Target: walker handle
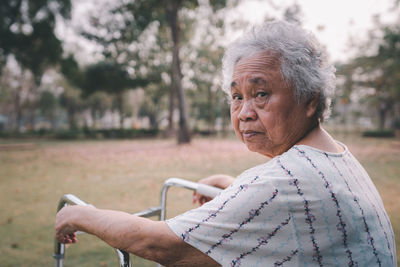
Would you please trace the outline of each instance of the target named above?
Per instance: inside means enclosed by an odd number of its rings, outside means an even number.
[[[219,194],[222,190],[222,189],[212,186],[211,186],[204,184],[198,184],[198,188],[197,188],[196,192],[205,196],[213,198]]]
[[[222,190],[222,189],[212,186],[204,184],[202,184],[194,182],[179,178],[170,178],[165,181],[164,186],[165,187],[167,188],[173,186],[180,187],[192,190],[196,192],[205,196],[213,198],[219,194]]]

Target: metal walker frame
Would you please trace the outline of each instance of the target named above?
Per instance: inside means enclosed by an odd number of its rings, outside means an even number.
[[[160,205],[156,207],[151,207],[147,209],[133,214],[134,215],[147,218],[149,217],[158,216],[159,220],[166,220],[166,208],[167,192],[170,187],[178,187],[188,189],[196,192],[205,196],[211,197],[215,197],[221,190],[221,189],[214,187],[189,181],[184,179],[178,178],[168,178],[164,183],[161,192]],[[57,212],[65,206],[70,205],[91,205],[72,194],[64,194],[61,198],[58,204]],[[56,239],[55,242],[53,258],[55,259],[55,267],[62,267],[65,254],[65,244],[59,243]],[[118,249],[115,249],[118,259],[120,267],[131,267],[132,265],[129,253]]]

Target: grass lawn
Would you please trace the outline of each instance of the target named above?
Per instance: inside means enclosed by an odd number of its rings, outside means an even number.
[[[56,142],[52,141],[32,141],[33,145],[5,149],[0,146],[0,236],[0,266],[49,266],[53,264],[53,228],[56,209],[59,198],[66,193],[72,193],[100,208],[116,209],[131,212],[135,212],[149,207],[158,205],[160,189],[164,180],[169,177],[179,177],[194,180],[216,173],[237,175],[247,168],[267,160],[263,156],[247,151],[244,145],[233,139],[195,139],[191,145],[177,146],[174,140],[97,141]],[[382,197],[395,231],[398,250],[397,254],[400,259],[400,172],[400,139],[390,139],[356,138],[349,136],[337,136],[338,140],[344,142],[365,167],[373,179]],[[102,242],[88,235],[82,235],[79,242],[68,249],[64,266],[118,266],[114,251]],[[169,194],[168,203],[168,217],[173,216],[193,207],[191,203],[191,192],[181,189],[172,189]],[[138,266],[146,266],[150,263],[138,259]],[[1,144],[11,141],[0,140]]]

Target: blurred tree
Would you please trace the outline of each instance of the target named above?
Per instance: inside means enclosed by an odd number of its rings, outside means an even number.
[[[140,108],[139,113],[139,117],[149,117],[150,128],[158,130],[159,128],[159,123],[161,119],[160,114],[161,116],[162,112],[166,105],[165,100],[162,96],[166,96],[167,90],[165,90],[166,86],[164,83],[151,83],[146,87],[146,91],[144,100]]]
[[[336,68],[337,82],[338,85],[335,91],[335,95],[332,102],[332,112],[331,117],[340,116],[340,123],[346,125],[351,123],[350,119],[348,115],[348,110],[351,104],[351,94],[355,87],[355,83],[353,78],[355,74],[355,65],[351,63],[345,64],[336,64]],[[337,112],[336,110],[340,106],[342,112]]]
[[[299,24],[301,25],[302,23],[302,18],[303,16],[301,6],[296,2],[294,2],[294,3],[286,8],[283,15],[285,20],[292,23]]]
[[[126,102],[124,102],[124,92],[128,89],[132,89],[144,86],[148,84],[148,80],[137,78],[134,79],[130,77],[127,71],[119,64],[104,61],[88,66],[85,72],[83,85],[84,93],[87,97],[97,91],[103,91],[115,95],[115,100],[114,105],[118,111],[120,119],[120,128],[123,128],[124,118],[128,115],[127,113]]]
[[[62,80],[61,84],[63,91],[60,96],[60,105],[66,110],[69,128],[71,130],[76,130],[78,125],[77,124],[77,114],[83,110],[84,103],[83,102],[81,96],[81,90],[74,86],[69,82],[66,80]]]
[[[104,60],[98,63],[88,66],[84,74],[83,88],[86,97],[98,91],[106,92],[114,96],[111,107],[118,111],[120,119],[120,127],[122,128],[125,117],[129,115],[129,104],[124,96],[127,90],[146,86],[154,76],[141,66],[142,60],[141,56],[143,52],[141,51],[139,38],[141,37],[152,21],[150,8],[144,8],[137,15],[132,13],[131,5],[136,5],[137,1],[129,2],[118,0],[106,4],[101,10],[90,17],[90,26],[81,30],[81,34],[88,39],[94,41],[102,47],[102,53],[104,56]]]
[[[46,90],[46,91],[41,92],[38,103],[38,106],[41,116],[50,122],[52,130],[53,129],[55,129],[56,118],[57,116],[56,112],[58,104],[58,100],[54,95],[52,92]]]
[[[376,108],[378,117],[378,126],[380,130],[385,127],[387,114],[392,111],[394,106],[400,104],[400,27],[395,26],[387,26],[382,29],[383,37],[379,40],[377,51],[371,55],[362,55],[357,57],[349,63],[342,65],[339,69],[339,74],[342,74],[345,79],[345,83],[346,91],[355,91]]]
[[[170,28],[173,45],[172,52],[172,72],[171,70],[172,78],[172,83],[171,88],[172,92],[176,92],[178,97],[179,116],[179,120],[178,141],[179,144],[190,143],[190,136],[188,124],[188,120],[186,108],[186,104],[182,85],[181,81],[182,77],[181,65],[179,55],[180,47],[179,49],[180,41],[180,28],[178,16],[178,12],[182,7],[182,2],[192,5],[196,5],[198,1],[164,0],[166,18]]]
[[[75,59],[73,55],[69,55],[60,61],[60,70],[63,75],[65,79],[61,80],[60,84],[63,89],[63,91],[60,97],[60,104],[66,111],[68,121],[69,129],[72,130],[76,130],[78,125],[77,124],[77,116],[84,108],[84,102],[82,99],[82,94],[81,89],[84,85],[84,71],[80,67]]]
[[[2,72],[0,85],[1,91],[0,103],[3,107],[2,114],[6,114],[10,119],[10,122],[8,124],[8,128],[16,132],[20,132],[23,129],[22,124],[24,116],[27,110],[27,103],[29,103],[29,99],[31,96],[29,93],[31,87],[33,83],[33,78],[31,72],[24,70],[20,68],[17,62],[14,61],[15,65],[11,66],[8,64],[4,67]],[[13,62],[11,59],[8,63]]]
[[[163,4],[158,1],[152,0],[138,0],[127,3],[121,2],[118,7],[112,10],[112,14],[118,14],[116,23],[106,23],[107,19],[99,18],[94,19],[96,25],[109,32],[110,27],[117,28],[118,35],[115,30],[112,34],[107,34],[99,35],[98,33],[92,34],[85,33],[86,36],[104,44],[106,53],[114,58],[118,55],[118,51],[127,50],[119,48],[125,46],[121,43],[128,43],[130,50],[135,50],[135,44],[137,47],[139,38],[154,22],[158,22],[160,33],[165,31],[165,25],[169,26],[172,42],[171,88],[170,93],[170,121],[172,126],[172,116],[175,96],[175,93],[178,99],[179,119],[178,143],[190,143],[190,138],[185,99],[182,83],[182,75],[180,58],[181,30],[182,26],[178,17],[182,9],[195,9],[198,5],[197,0],[189,1],[174,0],[168,1],[164,1]],[[210,1],[214,11],[221,8],[225,7],[227,1],[224,0]],[[135,66],[140,68],[141,58],[137,57],[132,59],[135,61]],[[126,62],[133,61],[131,58]],[[140,52],[136,50],[139,56]],[[115,44],[119,44],[118,48]],[[125,59],[127,58],[125,53]]]
[[[194,44],[193,51],[195,55],[190,63],[190,69],[192,74],[191,81],[194,84],[195,90],[189,90],[192,109],[192,113],[198,120],[207,122],[208,126],[207,133],[215,134],[216,115],[221,115],[221,109],[224,104],[225,96],[223,92],[219,89],[221,78],[221,61],[224,51],[223,47],[218,44],[218,38],[224,35],[223,23],[223,19],[219,16],[210,12],[207,17],[208,18],[207,22],[203,21],[203,27],[196,27],[202,31],[199,44]]]
[[[79,88],[83,86],[84,74],[83,70],[80,67],[75,59],[73,55],[68,55],[67,57],[61,60],[60,65],[61,68],[61,72],[66,79],[67,79],[70,84]]]
[[[170,51],[171,43],[168,37],[168,33],[165,26],[155,20],[139,38],[137,46],[139,50],[139,57],[137,69],[140,74],[147,77],[149,84],[144,88],[145,94],[138,113],[139,117],[148,117],[151,129],[159,129],[159,122],[165,118],[165,109],[169,107],[168,118],[168,127],[163,136],[173,136],[175,131],[173,120],[173,112],[175,108],[175,95],[173,91],[167,89],[171,88],[171,79],[170,68],[171,62]],[[165,99],[169,95],[169,102]]]
[[[112,97],[108,94],[104,92],[96,92],[92,94],[87,98],[87,105],[90,109],[93,122],[93,126],[95,129],[98,128],[98,121],[105,115],[106,111],[111,109],[112,105]]]
[[[180,44],[181,26],[179,22],[179,12],[182,8],[195,9],[198,5],[198,1],[167,0],[164,0],[166,19],[170,28],[173,45],[172,54],[172,90],[176,92],[178,96],[179,118],[179,122],[178,143],[190,143],[190,137],[188,125],[185,99],[182,84],[182,75],[180,57]],[[227,5],[225,0],[217,0],[209,2],[214,12],[219,9],[223,8]]]
[[[60,41],[54,33],[57,17],[69,18],[71,6],[70,0],[47,0],[39,1],[17,0],[0,1],[0,71],[7,60],[7,55],[13,55],[22,68],[32,72],[34,82],[30,88],[30,94],[28,106],[31,107],[30,120],[33,127],[34,121],[34,117],[37,100],[37,89],[40,85],[42,76],[48,66],[53,65],[59,62],[62,56],[63,49]]]
[[[379,47],[376,57],[371,57],[371,65],[374,66],[369,72],[373,71],[375,72],[381,69],[381,73],[376,77],[374,82],[376,87],[377,92],[379,119],[380,123],[379,128],[384,129],[387,112],[391,111],[395,104],[400,104],[400,27],[396,25],[395,27],[386,27],[384,30],[384,34],[383,41]]]
[[[54,30],[56,22],[56,17],[60,15],[65,18],[69,18],[71,6],[70,0],[50,0],[38,1],[16,0],[0,1],[0,68],[4,65],[7,55],[13,54],[22,65],[31,69],[34,74],[39,74],[48,63],[54,63],[61,55],[62,50],[60,42],[54,34]],[[39,62],[34,62],[38,57],[42,57]],[[31,68],[34,64],[35,69]]]

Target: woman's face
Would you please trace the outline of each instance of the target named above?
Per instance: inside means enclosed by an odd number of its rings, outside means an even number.
[[[245,143],[249,150],[271,157],[281,154],[286,151],[300,140],[307,132],[309,125],[309,120],[306,114],[306,104],[297,104],[294,99],[292,91],[283,79],[280,70],[280,63],[278,58],[271,53],[263,52],[250,57],[241,59],[235,66],[231,86],[231,94],[232,100],[230,112],[231,112],[231,118],[237,137]]]

